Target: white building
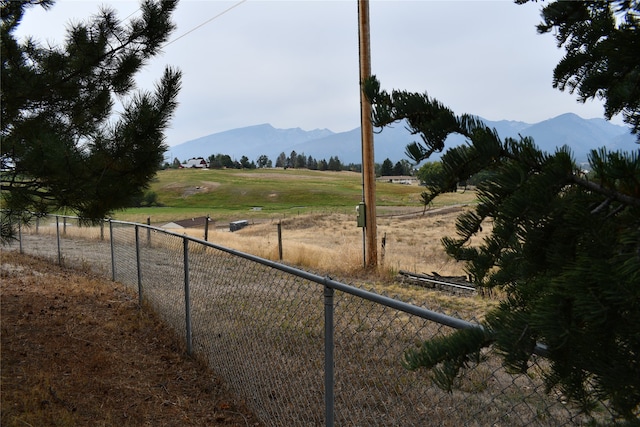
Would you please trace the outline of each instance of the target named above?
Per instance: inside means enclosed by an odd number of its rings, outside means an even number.
[[[194,158],[187,160],[187,162],[182,165],[182,167],[187,168],[208,168],[208,165],[205,159],[201,157],[197,157],[199,158]]]

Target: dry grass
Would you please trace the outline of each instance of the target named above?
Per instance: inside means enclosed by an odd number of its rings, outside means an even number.
[[[295,215],[283,218],[249,220],[250,226],[235,232],[229,232],[228,223],[215,223],[209,227],[207,241],[274,261],[280,261],[278,230],[279,223],[281,228],[282,261],[288,264],[338,277],[362,277],[364,260],[363,245],[363,229],[356,226],[355,216],[339,213],[314,213]],[[399,270],[428,274],[435,272],[444,276],[466,276],[465,265],[454,260],[446,254],[441,243],[442,237],[455,235],[455,222],[458,215],[471,207],[455,205],[429,210],[423,213],[419,211],[392,213],[378,217],[377,226],[379,268],[375,277],[382,280],[394,279]],[[81,227],[69,219],[65,228],[60,220],[59,227],[61,235],[66,238],[109,239],[109,228],[107,223],[102,231],[99,227]],[[39,223],[38,234],[56,236],[56,221],[50,218]],[[204,230],[199,227],[171,231],[204,240]],[[489,223],[484,228],[485,235],[492,227]],[[35,225],[31,225],[31,232],[35,232]]]
[[[336,213],[301,215],[281,220],[254,222],[248,227],[235,232],[229,232],[226,223],[209,230],[208,241],[272,260],[279,260],[278,239],[278,223],[281,222],[283,261],[300,267],[342,275],[351,275],[361,270],[363,263],[363,246],[362,229],[357,227],[354,216]],[[377,226],[380,273],[384,276],[392,276],[400,270],[422,273],[436,272],[442,275],[465,275],[464,266],[447,256],[441,244],[441,238],[455,234],[455,220],[464,207],[448,207],[411,215],[391,215],[378,218]],[[179,232],[198,238],[204,238],[204,229],[186,229]],[[384,237],[385,243],[384,250],[381,243]]]
[[[442,237],[455,235],[455,223],[457,216],[470,206],[454,205],[428,210],[424,214],[420,211],[388,213],[377,220],[379,268],[374,274],[363,269],[363,230],[357,227],[354,216],[338,213],[321,213],[293,215],[285,218],[250,220],[250,226],[235,232],[229,232],[228,223],[215,223],[209,227],[208,241],[216,244],[279,262],[278,223],[281,227],[283,262],[322,274],[328,274],[339,280],[365,282],[364,286],[379,293],[398,295],[411,294],[411,289],[396,283],[397,273],[401,270],[429,274],[435,272],[444,276],[461,276],[466,274],[463,263],[456,262],[446,254],[441,243]],[[488,306],[496,303],[479,297],[464,298],[475,303],[465,302],[462,306],[470,308],[470,314],[456,308],[463,299],[438,292],[419,289],[420,299],[429,294],[429,299],[436,300],[431,306],[463,315],[467,318],[481,319]],[[65,230],[60,224],[60,233],[66,238],[98,239],[101,233],[99,227],[79,227],[69,219]],[[56,236],[55,220],[49,219],[41,221],[38,234]],[[204,230],[198,227],[171,231],[200,239],[204,239]],[[109,238],[108,224],[103,232],[105,241]],[[486,234],[491,228],[490,224],[484,227]],[[386,245],[382,249],[383,238]]]
[[[278,233],[278,224],[281,223],[282,262],[304,268],[339,275],[349,275],[358,274],[362,268],[364,259],[363,246],[363,228],[357,228],[355,214],[347,214],[339,212],[279,214],[270,218],[264,216],[243,218],[249,220],[251,226],[235,232],[229,232],[229,223],[225,220],[211,223],[208,232],[208,241],[271,260],[280,260]],[[455,235],[455,219],[465,209],[471,209],[470,205],[456,203],[472,203],[474,192],[440,195],[436,207],[424,212],[418,207],[380,207],[377,222],[379,272],[381,276],[392,277],[400,270],[429,274],[434,271],[441,275],[465,275],[464,265],[453,260],[444,252],[441,242],[442,237]],[[69,219],[65,221],[61,218],[57,226],[64,237],[79,237],[91,239],[109,238],[109,225],[105,223],[102,230],[98,227],[81,227],[76,221]],[[53,218],[40,220],[38,234],[56,234],[56,223]],[[198,227],[171,231],[203,239],[205,232]],[[154,217],[155,226],[184,218],[165,218]],[[492,227],[486,225],[485,233]]]
[[[68,237],[79,237],[87,239],[109,239],[109,223],[104,223],[103,227],[97,226],[90,226],[82,225],[75,219],[67,218],[67,220],[60,218],[57,225],[55,217],[45,217],[33,221],[26,227],[23,226],[23,232],[50,235],[55,236],[58,228],[61,236]]]
[[[134,297],[121,285],[74,271],[62,269],[48,262],[14,252],[3,251],[1,267],[2,287],[1,311],[2,329],[1,377],[2,381],[2,426],[148,426],[223,425],[236,426],[259,425],[256,419],[202,363],[186,357],[174,335],[148,310],[140,310]]]

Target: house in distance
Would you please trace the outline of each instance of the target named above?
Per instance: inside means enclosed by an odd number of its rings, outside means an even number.
[[[202,157],[198,157],[196,158],[192,158],[186,161],[187,162],[181,165],[184,168],[205,168],[205,170],[209,166],[206,160]]]

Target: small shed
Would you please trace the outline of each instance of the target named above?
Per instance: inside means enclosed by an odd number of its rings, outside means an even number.
[[[248,220],[240,220],[236,221],[230,222],[230,231],[233,232],[241,229],[249,225]]]

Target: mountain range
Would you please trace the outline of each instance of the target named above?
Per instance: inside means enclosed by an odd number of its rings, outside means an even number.
[[[217,154],[226,154],[236,161],[245,156],[251,161],[265,154],[274,164],[279,154],[283,152],[288,156],[294,151],[319,160],[337,156],[343,164],[361,163],[361,135],[359,127],[347,132],[335,133],[327,129],[319,129],[308,131],[298,128],[278,129],[268,124],[260,124],[211,134],[170,147],[164,155],[169,162],[176,158],[182,162],[193,157],[207,157]],[[554,152],[557,147],[565,145],[570,147],[578,163],[586,162],[588,151],[605,146],[610,150],[632,151],[638,149],[635,136],[631,134],[628,127],[613,124],[603,119],[584,119],[572,113],[567,113],[535,124],[516,121],[495,121],[483,120],[488,126],[496,129],[502,138],[508,137],[531,136],[539,147],[546,152]],[[419,136],[411,134],[401,122],[393,126],[382,129],[374,129],[374,153],[376,163],[381,163],[388,158],[394,163],[408,157],[404,154],[406,145],[419,140]],[[464,139],[458,135],[452,135],[447,141],[447,147],[453,146],[463,143]]]

